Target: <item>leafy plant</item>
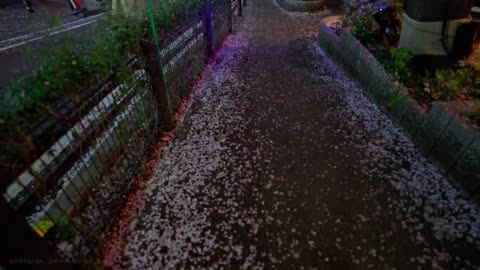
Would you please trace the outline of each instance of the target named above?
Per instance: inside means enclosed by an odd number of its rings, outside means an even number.
[[[11,114],[32,108],[44,103],[49,103],[62,97],[70,97],[73,92],[77,91],[85,84],[85,80],[79,78],[104,78],[112,74],[125,76],[121,71],[125,71],[125,65],[122,65],[122,58],[128,50],[136,49],[142,36],[149,35],[150,28],[146,15],[136,18],[112,15],[95,30],[96,34],[86,41],[72,38],[65,40],[55,49],[45,54],[47,58],[42,66],[31,74],[7,87],[0,92],[0,114]],[[181,17],[205,2],[205,0],[197,0],[189,1],[185,0],[175,1],[160,1],[155,8],[155,18],[158,28],[167,31],[172,28],[173,23]]]
[[[43,53],[43,64],[30,74],[13,83],[0,91],[0,137],[3,152],[0,156],[2,162],[13,156],[18,159],[30,150],[31,146],[28,142],[30,134],[23,134],[22,127],[46,115],[57,115],[54,104],[58,101],[68,99],[77,101],[85,88],[91,87],[92,82],[100,82],[110,79],[120,83],[130,77],[132,71],[126,66],[125,57],[128,53],[139,51],[140,40],[144,37],[151,35],[151,29],[145,12],[144,16],[130,17],[111,15],[100,23],[91,36],[79,38],[70,37],[64,39],[53,49]],[[188,18],[195,15],[201,5],[207,2],[207,0],[169,0],[165,1],[157,1],[155,8],[155,19],[158,31],[165,32],[173,31],[173,24],[181,18]],[[58,24],[58,17],[52,23],[52,27]]]
[[[54,226],[54,222],[50,220],[40,220],[33,226],[33,230],[41,237],[43,238],[48,231]]]
[[[379,32],[379,26],[375,20],[374,13],[378,10],[375,5],[382,2],[374,0],[345,0],[344,9],[344,14],[341,20],[342,27],[351,29],[352,33],[361,41],[363,45],[369,49],[375,57],[381,61],[389,72],[396,80],[405,85],[410,94],[416,98],[422,104],[427,105],[436,100],[444,100],[480,98],[480,72],[472,67],[468,66],[461,62],[458,66],[450,69],[440,69],[436,70],[431,73],[422,74],[413,72],[408,65],[412,59],[413,55],[408,49],[402,48],[396,48],[390,49],[390,45],[382,41]],[[394,0],[393,3],[396,12],[393,16],[401,23],[403,9],[402,1],[398,0]],[[398,102],[398,98],[390,96],[388,105],[395,106]]]
[[[436,100],[450,100],[454,99],[457,93],[461,90],[462,86],[459,80],[452,78],[452,71],[448,70],[437,70],[434,75],[431,81],[432,81],[431,96]]]
[[[459,67],[461,68],[443,69],[437,69],[432,76],[432,74],[427,74],[427,76],[424,91],[430,94],[434,100],[452,100],[458,97],[462,99],[465,99],[469,97],[473,97],[480,98],[480,72],[470,67]]]
[[[344,6],[344,14],[341,19],[342,27],[347,27],[352,28],[353,34],[363,42],[368,43],[372,43],[376,41],[378,37],[379,26],[375,20],[373,16],[374,12],[374,2],[367,0],[346,0]]]
[[[403,16],[400,15],[403,15],[405,11],[404,12],[403,6],[404,8],[404,0],[393,0],[391,1],[393,5],[397,11],[398,15],[399,15],[398,18],[402,23]]]
[[[406,98],[406,97],[397,93],[392,93],[388,95],[388,99],[386,100],[386,104],[385,104],[387,108],[396,108],[402,104],[402,103]]]
[[[393,67],[395,75],[401,82],[405,76],[409,76],[410,72],[409,67],[408,65],[410,60],[413,58],[413,54],[408,49],[404,48],[395,48],[390,51],[391,54],[393,59]]]
[[[57,222],[57,224],[56,224],[59,230],[59,237],[62,239],[67,239],[71,238],[74,234],[72,227],[73,226],[65,216],[62,216]]]

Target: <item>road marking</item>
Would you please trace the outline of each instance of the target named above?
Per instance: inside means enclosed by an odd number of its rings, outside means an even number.
[[[100,14],[96,15],[90,17],[57,27],[62,29],[51,32],[50,33],[50,29],[39,31],[34,33],[21,36],[5,40],[0,41],[0,43],[8,43],[8,41],[20,40],[24,39],[24,40],[11,45],[6,46],[0,48],[0,52],[21,46],[35,41],[40,40],[46,37],[55,35],[82,27],[92,24],[101,20],[105,18],[105,12]],[[30,37],[37,35],[41,35],[37,37]],[[87,21],[79,24],[78,23],[82,21]],[[47,32],[49,34],[43,34]]]

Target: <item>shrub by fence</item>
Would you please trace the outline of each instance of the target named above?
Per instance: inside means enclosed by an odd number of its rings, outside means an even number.
[[[1,175],[0,190],[0,209],[2,231],[1,254],[2,264],[40,263],[50,259],[60,259],[65,262],[96,263],[88,258],[95,258],[109,226],[121,209],[123,197],[128,193],[136,175],[142,171],[143,162],[160,130],[172,128],[172,115],[208,60],[232,28],[232,12],[240,6],[240,1],[185,1],[165,2],[155,9],[153,16],[159,39],[159,52],[156,47],[155,36],[150,33],[151,21],[135,18],[111,17],[101,23],[101,40],[91,43],[85,55],[75,54],[75,49],[65,46],[36,72],[0,92],[0,171]]]

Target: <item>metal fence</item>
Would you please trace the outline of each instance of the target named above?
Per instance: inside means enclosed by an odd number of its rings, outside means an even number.
[[[142,42],[143,51],[128,54],[126,60],[131,76],[120,81],[111,78],[100,82],[92,78],[91,88],[80,91],[75,99],[62,100],[53,105],[56,112],[20,127],[26,134],[30,134],[28,143],[32,145],[31,151],[11,156],[10,164],[15,164],[14,168],[0,164],[3,177],[0,187],[0,210],[2,235],[0,257],[5,265],[45,263],[50,259],[68,263],[80,263],[90,268],[95,266],[96,261],[98,249],[104,240],[110,226],[122,207],[123,198],[127,195],[138,174],[142,172],[143,163],[162,128],[169,128],[166,92],[173,108],[177,108],[183,98],[201,72],[204,65],[232,29],[232,14],[237,8],[240,15],[240,1],[212,1],[198,10],[194,10],[176,24],[173,30],[160,36],[160,42],[163,65],[159,65],[152,42],[148,39]],[[161,82],[162,72],[167,76],[168,88]]]

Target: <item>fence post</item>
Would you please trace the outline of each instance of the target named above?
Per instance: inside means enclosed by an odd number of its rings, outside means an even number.
[[[167,94],[164,83],[162,77],[162,70],[160,70],[160,64],[158,59],[155,45],[153,41],[145,39],[141,41],[141,45],[146,61],[146,66],[145,68],[150,78],[153,95],[156,100],[158,111],[159,117],[164,121],[159,121],[159,124],[165,124],[164,128],[167,130],[171,130],[174,128],[174,124],[171,120],[173,116],[170,114]]]
[[[238,10],[238,16],[242,16],[242,0],[238,0],[237,8]]]
[[[247,0],[243,0],[243,6],[247,6],[246,5]]]
[[[208,3],[205,8],[205,21],[204,19],[205,25],[205,32],[207,47],[207,59],[211,58],[214,54],[213,43],[213,37],[212,16],[212,4]]]
[[[228,10],[229,14],[228,12],[228,27],[229,33],[232,33],[233,31],[233,16],[232,3],[233,2],[229,1]]]
[[[54,247],[49,246],[45,238],[40,238],[30,227],[27,223],[24,217],[14,211],[8,204],[4,197],[0,195],[0,231],[2,235],[0,243],[0,266],[4,266],[8,269],[71,269],[73,267],[62,261]]]

